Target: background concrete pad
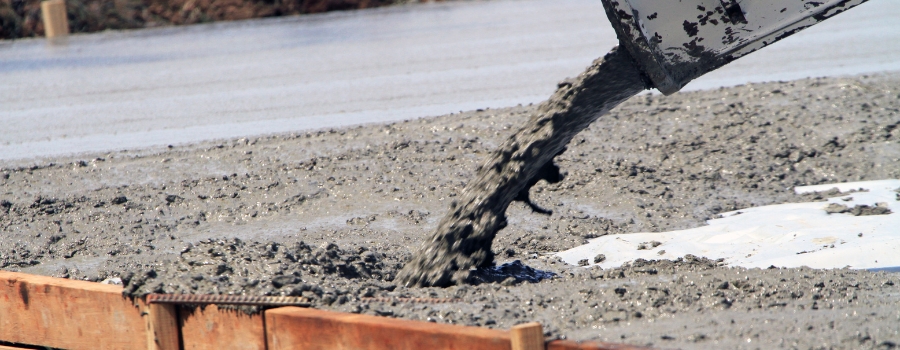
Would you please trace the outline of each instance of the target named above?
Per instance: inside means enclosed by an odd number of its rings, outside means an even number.
[[[15,159],[143,147],[440,115],[456,111],[510,106],[538,102],[549,96],[558,81],[576,74],[617,42],[598,0],[528,1],[461,2],[408,6],[329,14],[72,36],[65,45],[49,45],[42,38],[0,42],[0,159]],[[703,89],[762,81],[900,70],[900,8],[895,0],[873,0],[695,81],[686,89]]]

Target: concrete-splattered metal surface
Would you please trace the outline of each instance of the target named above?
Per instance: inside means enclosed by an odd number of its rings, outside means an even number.
[[[860,4],[867,0],[838,0],[822,1],[788,0],[695,0],[676,1],[640,0],[603,0],[609,18],[621,40],[640,63],[647,74],[661,92],[668,94],[676,92],[693,79],[732,61]]]

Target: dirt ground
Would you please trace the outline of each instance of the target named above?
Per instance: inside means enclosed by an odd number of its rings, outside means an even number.
[[[502,266],[481,271],[466,285],[443,288],[406,288],[393,283],[394,276],[429,235],[484,156],[527,119],[533,106],[474,111],[402,122],[50,159],[12,161],[0,164],[0,269],[96,281],[120,277],[129,293],[231,293],[308,296],[318,308],[440,322],[502,328],[529,321],[542,322],[549,338],[596,339],[669,348],[700,349],[708,348],[893,349],[900,345],[900,274],[801,268],[742,269],[690,255],[675,261],[637,261],[618,269],[579,268],[561,263],[549,255],[601,235],[694,228],[721,212],[777,203],[820,199],[827,194],[794,195],[793,186],[900,177],[900,73],[844,78],[827,78],[752,85],[664,96],[643,94],[627,101],[577,136],[556,162],[567,176],[560,183],[539,182],[531,191],[531,199],[554,214],[539,214],[517,201],[507,211],[509,224],[496,238],[493,250]],[[458,300],[441,304],[365,301],[366,296],[451,298]]]

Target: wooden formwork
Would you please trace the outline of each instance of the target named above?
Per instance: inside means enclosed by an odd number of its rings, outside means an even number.
[[[7,342],[67,349],[94,349],[99,348],[138,349],[147,347],[147,323],[144,316],[149,311],[147,305],[138,300],[133,301],[122,297],[122,288],[118,286],[9,272],[0,271],[0,339]]]
[[[138,349],[157,350],[180,349],[190,350],[223,349],[273,350],[278,349],[355,349],[389,350],[450,349],[518,350],[623,350],[644,348],[619,344],[561,341],[543,342],[540,325],[535,323],[517,326],[511,331],[406,320],[295,307],[278,307],[252,316],[235,310],[220,309],[214,306],[184,308],[169,304],[150,304],[143,300],[123,297],[121,286],[0,271],[0,342],[65,349]],[[0,350],[20,348],[0,344]]]

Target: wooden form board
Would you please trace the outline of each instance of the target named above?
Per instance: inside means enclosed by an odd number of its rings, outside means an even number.
[[[205,350],[228,349],[255,350],[266,350],[265,331],[262,314],[249,315],[240,311],[221,309],[214,305],[210,305],[205,307],[185,308],[180,309],[181,329],[184,350]]]
[[[353,349],[392,350],[445,349],[452,350],[461,349],[484,350],[511,350],[509,332],[476,327],[442,325],[426,322],[395,319],[366,315],[340,313],[295,307],[285,307],[266,311],[265,318],[269,350],[292,349],[323,349],[348,350]]]
[[[148,350],[179,350],[181,337],[178,321],[178,306],[167,304],[150,304],[148,308],[147,347]]]
[[[541,323],[535,322],[531,322],[529,323],[521,324],[514,326],[510,329],[511,345],[512,350],[545,350],[545,342]]]
[[[122,296],[122,287],[111,285],[0,271],[0,339],[7,342],[76,350],[81,349],[145,349],[147,345],[146,322],[142,314],[146,308],[140,301],[134,302]]]
[[[535,348],[551,350],[649,350],[649,348],[610,343],[590,342],[552,341],[542,345],[537,324],[521,325],[514,332],[476,327],[458,326],[294,307],[285,307],[268,310],[263,314],[248,315],[238,311],[221,309],[213,305],[202,308],[177,307],[173,305],[147,304],[140,299],[133,300],[123,297],[121,286],[0,271],[0,342],[68,349],[141,349],[156,350],[179,349],[193,350],[214,349],[352,349],[439,349],[512,350],[512,335],[521,338],[517,342],[523,350]],[[19,348],[0,345],[0,350]]]

